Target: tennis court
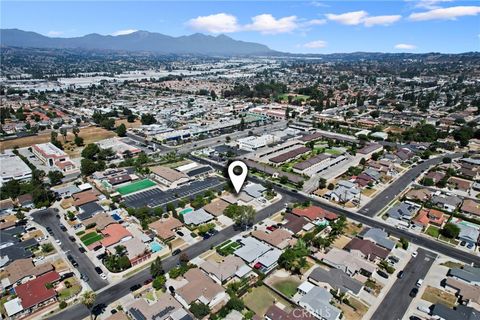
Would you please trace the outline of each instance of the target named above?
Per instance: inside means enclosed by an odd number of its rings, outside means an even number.
[[[120,193],[120,194],[125,195],[142,190],[156,185],[156,183],[149,179],[144,179],[121,187],[116,190]]]

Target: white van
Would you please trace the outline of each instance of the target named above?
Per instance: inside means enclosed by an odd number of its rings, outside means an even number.
[[[423,282],[423,279],[418,279],[416,283],[417,288],[418,287],[422,287],[421,286]]]
[[[419,305],[417,308],[419,311],[429,314],[430,312],[430,308],[427,306],[423,305]]]

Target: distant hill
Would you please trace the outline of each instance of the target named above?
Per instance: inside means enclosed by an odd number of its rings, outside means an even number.
[[[78,49],[97,50],[144,51],[165,54],[188,54],[211,55],[254,55],[273,54],[278,53],[266,46],[258,43],[239,41],[224,35],[212,36],[198,33],[187,36],[173,37],[158,33],[143,31],[138,31],[125,35],[112,36],[110,35],[90,34],[80,37],[67,38],[49,37],[33,32],[25,31],[17,29],[0,29],[1,46],[32,48]]]

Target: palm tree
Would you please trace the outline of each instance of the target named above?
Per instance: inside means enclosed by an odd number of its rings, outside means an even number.
[[[88,291],[83,294],[81,299],[81,303],[86,306],[90,313],[90,319],[93,319],[92,310],[93,307],[95,303],[96,297],[96,296],[95,292],[91,291]]]

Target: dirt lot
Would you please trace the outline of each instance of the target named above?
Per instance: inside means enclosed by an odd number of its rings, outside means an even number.
[[[348,221],[346,225],[346,227],[344,231],[345,234],[354,237],[362,230],[362,227],[359,227],[359,225],[350,221]]]
[[[446,305],[450,308],[452,308],[455,304],[457,299],[456,298],[453,294],[447,292],[440,289],[429,286],[428,286],[425,291],[421,299],[431,302],[435,304],[440,303]]]
[[[20,147],[28,147],[34,144],[49,142],[50,140],[50,131],[49,133],[41,134],[34,136],[25,137],[11,140],[3,141],[0,145],[0,151],[13,148],[16,146]],[[83,138],[85,145],[104,139],[116,136],[116,133],[113,131],[109,131],[99,127],[89,126],[91,127],[81,128],[79,136]],[[63,138],[64,137],[59,134],[57,139],[63,144],[65,145],[65,152],[71,156],[69,157],[78,157],[80,153],[82,148],[79,148],[73,145],[74,134],[70,131],[69,131],[66,138],[66,143]]]
[[[354,308],[348,305],[343,303],[341,304],[337,304],[337,308],[338,307],[343,311],[344,315],[344,319],[349,320],[358,320],[362,319],[363,315],[367,312],[368,308],[367,306],[358,300],[354,299],[355,298],[350,298],[349,301],[350,303]]]
[[[116,127],[123,123],[128,128],[137,128],[141,126],[142,125],[140,120],[136,120],[135,122],[131,123],[129,122],[125,119],[119,119],[115,121],[115,125]]]
[[[341,236],[333,242],[332,246],[339,249],[343,249],[351,240],[351,239],[343,235]]]

